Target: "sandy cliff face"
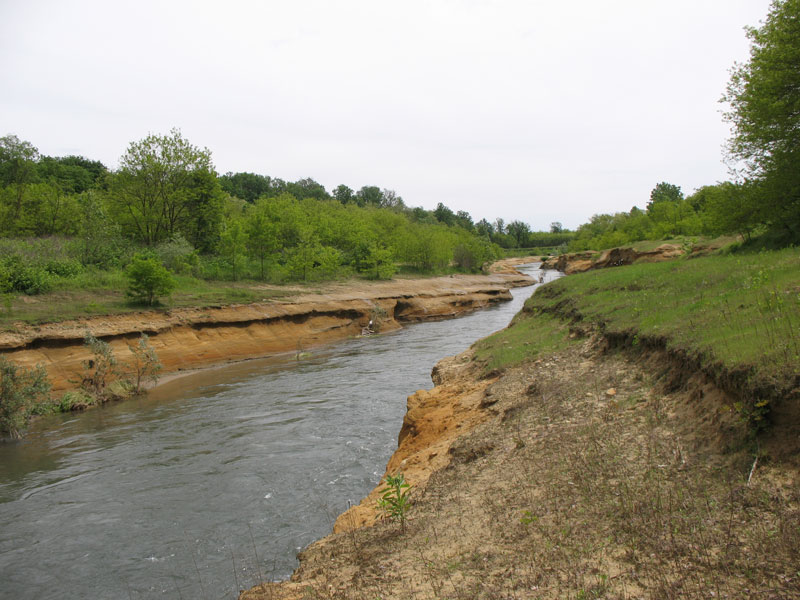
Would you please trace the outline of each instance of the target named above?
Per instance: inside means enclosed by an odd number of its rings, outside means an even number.
[[[475,365],[471,361],[471,350],[456,356],[444,359],[437,364],[432,373],[432,378],[436,386],[430,390],[420,390],[407,398],[407,410],[398,439],[398,447],[388,462],[384,475],[402,472],[407,482],[419,493],[433,473],[447,465],[450,461],[449,450],[455,440],[469,431],[486,418],[485,391],[494,379],[478,379]],[[374,524],[382,517],[377,504],[383,485],[378,485],[360,503],[339,516],[334,525],[334,533],[339,533]]]
[[[86,331],[110,343],[119,361],[124,363],[130,355],[127,346],[135,342],[141,332],[147,333],[163,365],[163,373],[203,367],[281,352],[301,352],[318,345],[360,334],[362,328],[379,314],[383,331],[399,328],[402,322],[447,318],[509,299],[511,287],[531,285],[532,279],[517,272],[486,275],[465,275],[415,280],[333,285],[322,294],[299,295],[287,301],[198,309],[179,309],[166,312],[151,311],[134,314],[118,315],[36,326],[19,325],[15,331],[0,333],[0,351],[10,360],[26,366],[44,364],[57,392],[72,387],[69,380],[82,370],[81,363],[91,356],[82,343]]]
[[[632,264],[638,262],[660,262],[677,258],[685,254],[685,250],[676,244],[663,244],[650,251],[640,251],[630,247],[614,248],[602,251],[588,251],[565,254],[555,257],[550,257],[542,263],[542,268],[559,270],[567,274],[573,274],[595,269]]]

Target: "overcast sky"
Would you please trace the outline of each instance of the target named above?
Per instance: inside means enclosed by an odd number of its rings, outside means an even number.
[[[395,190],[410,205],[434,209],[438,201],[479,218],[520,219],[543,231],[555,220],[572,229],[597,214],[645,206],[651,189],[662,180],[681,186],[685,192],[728,178],[721,151],[729,132],[719,105],[733,62],[747,60],[749,44],[742,29],[766,18],[769,0],[547,0],[311,1],[182,1],[0,0],[0,135],[15,134],[48,155],[80,154],[115,168],[130,142],[177,127],[192,144],[210,149],[218,173],[248,171],[293,180],[311,176],[330,191],[341,182],[355,189],[368,184]]]

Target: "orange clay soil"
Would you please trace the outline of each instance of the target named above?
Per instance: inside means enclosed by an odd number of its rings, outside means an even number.
[[[315,294],[302,293],[279,301],[217,307],[192,308],[103,316],[34,326],[19,323],[13,331],[0,332],[0,350],[7,359],[24,366],[45,365],[56,392],[75,387],[68,381],[82,371],[82,362],[92,357],[82,342],[86,331],[109,343],[120,361],[124,362],[129,353],[126,345],[133,344],[142,332],[150,335],[150,344],[157,352],[165,374],[284,352],[301,352],[318,345],[359,335],[372,318],[383,331],[395,329],[403,322],[448,318],[510,299],[509,288],[530,285],[534,280],[514,270],[513,265],[533,261],[529,258],[504,261],[494,265],[489,275],[460,275],[422,279],[400,279],[383,282],[350,282],[330,284]]]

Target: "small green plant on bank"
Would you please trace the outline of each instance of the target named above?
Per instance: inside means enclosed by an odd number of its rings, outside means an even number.
[[[391,520],[395,521],[399,520],[404,533],[407,512],[410,505],[410,490],[411,486],[406,482],[402,473],[398,473],[396,476],[387,475],[385,481],[386,487],[380,490],[381,497],[378,501],[378,506]]]
[[[130,351],[133,355],[133,359],[131,365],[131,384],[133,393],[137,394],[141,393],[143,384],[148,381],[154,384],[158,381],[160,372],[162,366],[155,351],[149,343],[149,338],[146,334],[142,333],[136,345],[128,345]]]
[[[78,382],[81,389],[99,400],[105,399],[107,393],[106,389],[112,378],[117,376],[117,361],[109,344],[96,338],[87,330],[84,337],[84,345],[92,351],[93,357],[82,362],[83,372],[79,376]]]
[[[39,365],[30,369],[18,366],[9,361],[4,357],[0,355],[0,435],[7,435],[13,438],[19,438],[27,426],[30,418],[31,408],[36,403],[47,398],[51,385],[47,378],[47,374],[43,366]]]

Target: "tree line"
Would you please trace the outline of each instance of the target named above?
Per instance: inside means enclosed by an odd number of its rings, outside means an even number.
[[[440,203],[434,211],[408,206],[395,191],[370,185],[356,190],[341,184],[330,193],[311,177],[292,182],[250,172],[216,174],[209,149],[194,146],[176,128],[164,135],[151,135],[130,144],[114,171],[99,162],[78,156],[57,157],[41,156],[34,145],[11,134],[0,139],[0,223],[1,251],[14,255],[14,240],[57,236],[68,241],[62,244],[74,266],[56,265],[54,270],[71,270],[75,265],[114,269],[129,265],[137,253],[154,257],[173,272],[220,280],[306,281],[355,274],[380,279],[392,277],[398,267],[426,273],[452,268],[473,272],[499,256],[502,248],[563,244],[571,235],[558,226],[557,231],[535,233],[526,223],[482,220],[476,224],[466,211],[455,212]],[[28,281],[33,277],[17,255],[0,260],[0,291],[34,292],[41,287]]]

